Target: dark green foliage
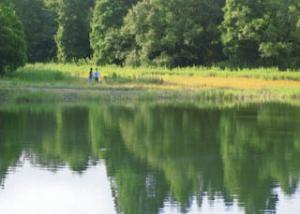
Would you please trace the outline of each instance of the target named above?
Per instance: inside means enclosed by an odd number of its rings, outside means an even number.
[[[13,3],[15,9],[23,24],[27,46],[27,53],[29,62],[48,61],[56,58],[61,62],[67,62],[84,58],[88,58],[92,55],[96,64],[139,65],[153,65],[173,67],[180,66],[205,65],[215,65],[237,67],[250,67],[273,66],[281,69],[292,68],[300,68],[300,0],[294,0],[167,0],[28,0],[0,0],[0,2]]]
[[[263,35],[263,39],[260,43],[259,50],[265,66],[278,66],[284,68],[293,68],[300,67],[300,0],[269,0],[267,8],[268,8],[267,15],[265,14],[267,25],[267,27]]]
[[[193,0],[188,0],[184,1],[180,0],[165,1],[163,0],[155,0],[153,1],[143,1],[138,3],[128,15],[125,22],[124,30],[135,37],[136,46],[128,56],[126,61],[130,62],[133,61],[139,64],[150,64],[171,66],[206,65],[222,59],[222,48],[220,38],[220,33],[217,27],[222,21],[222,8],[224,4],[224,0],[201,0],[197,1]]]
[[[227,0],[224,10],[225,13],[224,20],[221,27],[222,31],[223,44],[225,45],[224,51],[226,55],[229,59],[231,63],[238,65],[243,64],[250,65],[256,63],[259,57],[259,42],[263,29],[264,31],[265,24],[264,20],[260,19],[265,12],[265,5],[264,1],[258,0],[251,1],[233,0]]]
[[[11,71],[19,66],[23,66],[26,61],[26,48],[23,28],[22,24],[18,18],[15,12],[12,8],[8,3],[0,3],[0,74],[5,73],[3,72]]]
[[[228,57],[231,64],[235,65],[251,67],[263,65],[268,66],[293,67],[299,67],[300,39],[300,2],[297,0],[255,0],[251,1],[237,0],[228,0],[224,9],[224,21],[221,27],[225,53]]]
[[[61,0],[43,0],[44,3],[47,8],[53,12],[57,12],[59,8]]]
[[[57,56],[59,61],[64,62],[73,60],[77,60],[81,58],[85,58],[90,56],[89,35],[89,16],[91,9],[90,9],[93,4],[93,0],[89,0],[85,1],[81,0],[60,0],[58,10],[57,12],[58,16],[58,30],[56,36],[56,40],[58,51]]]
[[[121,33],[120,29],[123,24],[123,20],[124,16],[128,13],[129,8],[138,1],[136,0],[97,0],[93,13],[93,17],[91,25],[91,46],[93,50],[93,56],[96,63],[118,64],[122,64],[124,60],[125,54],[124,50],[131,45],[131,40]]]
[[[55,13],[46,8],[42,0],[12,0],[15,6],[17,13],[21,20],[24,26],[25,36],[26,36],[28,60],[31,62],[35,62],[46,61],[54,58],[56,54],[56,45],[54,40],[54,36],[57,30],[57,27]]]

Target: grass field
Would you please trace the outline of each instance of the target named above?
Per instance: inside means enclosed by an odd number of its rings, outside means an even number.
[[[234,70],[222,69],[215,67],[210,68],[202,67],[178,68],[174,69],[162,68],[141,67],[137,68],[110,66],[99,67],[102,78],[101,83],[90,83],[87,81],[90,65],[62,64],[47,63],[49,64],[30,64],[18,69],[18,70],[5,76],[0,78],[0,96],[15,97],[11,94],[18,94],[25,99],[41,99],[45,97],[56,99],[65,99],[65,97],[77,97],[77,99],[99,99],[105,97],[111,99],[121,98],[126,99],[134,97],[146,99],[168,99],[172,98],[181,99],[229,99],[252,100],[287,100],[300,99],[300,71],[280,71],[275,68],[269,68]]]
[[[108,77],[115,77],[129,79],[135,79],[147,75],[163,76],[168,75],[191,76],[214,77],[238,77],[255,78],[269,80],[300,80],[300,70],[294,70],[280,71],[276,68],[243,69],[239,70],[222,69],[217,67],[198,67],[178,68],[172,69],[160,67],[139,67],[135,68],[129,67],[106,66],[104,67],[99,67],[100,71],[103,71],[104,75]],[[32,81],[39,80],[60,80],[66,75],[70,75],[76,78],[86,78],[90,67],[96,68],[94,67],[96,66],[69,64],[61,64],[51,63],[45,64],[40,63],[36,64],[30,64],[17,70],[17,72],[13,73],[10,77]]]

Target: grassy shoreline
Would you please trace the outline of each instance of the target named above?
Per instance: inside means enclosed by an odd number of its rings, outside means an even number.
[[[177,68],[172,70],[165,68],[133,68],[127,67],[123,68],[114,66],[105,66],[99,68],[103,79],[99,84],[87,82],[88,71],[90,66],[86,65],[64,64],[49,64],[30,64],[0,79],[0,103],[7,102],[48,102],[101,100],[106,101],[142,101],[152,100],[165,101],[190,102],[212,101],[225,102],[231,101],[248,102],[270,102],[274,101],[287,102],[300,101],[300,71],[289,71],[281,72],[274,68],[232,71],[227,69],[198,67],[186,68]]]

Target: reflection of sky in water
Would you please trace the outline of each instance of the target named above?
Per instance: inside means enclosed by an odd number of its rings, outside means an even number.
[[[106,170],[104,165],[98,165],[89,169],[83,175],[76,174],[66,168],[62,169],[55,173],[46,170],[42,170],[33,167],[26,162],[23,167],[16,169],[16,172],[8,175],[5,182],[5,189],[0,190],[0,212],[7,214],[16,214],[20,213],[29,214],[81,214],[86,213],[90,214],[109,213],[115,213],[115,210],[109,182],[106,175]]]
[[[26,161],[23,165],[18,167],[9,173],[4,184],[5,188],[0,190],[0,209],[1,213],[10,214],[15,214],[19,213],[28,214],[54,214],[80,214],[84,213],[93,214],[105,213],[110,214],[116,213],[115,206],[110,187],[110,183],[106,173],[106,168],[104,164],[100,164],[90,168],[82,174],[77,174],[67,168],[59,169],[56,173],[35,167]],[[218,214],[221,213],[244,213],[243,208],[238,207],[236,199],[231,207],[225,207],[222,198],[217,199],[212,202],[205,196],[200,209],[196,202],[197,198],[194,198],[191,206],[188,210],[189,214],[204,213]],[[277,205],[277,213],[294,213],[300,209],[300,189],[298,189],[295,195],[291,197],[286,196],[279,187],[273,191],[278,195],[279,201]],[[163,207],[159,213],[167,214],[180,213],[180,209],[176,202],[172,201],[166,200]]]
[[[279,198],[279,202],[277,206],[277,213],[299,213],[300,211],[300,188],[297,189],[296,193],[292,196],[287,196],[279,189],[281,188],[277,188],[276,190],[278,193]]]

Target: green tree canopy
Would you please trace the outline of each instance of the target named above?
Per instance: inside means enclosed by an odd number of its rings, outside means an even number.
[[[54,58],[56,54],[56,46],[54,36],[57,30],[56,17],[55,13],[47,8],[42,0],[12,0],[15,6],[18,15],[24,27],[25,34],[27,46],[27,51],[28,61],[33,62],[37,62],[46,61]]]
[[[90,33],[91,40],[90,40],[93,51],[93,56],[96,63],[121,64],[123,63],[124,55],[124,51],[126,47],[130,46],[130,42],[121,34],[120,30],[123,24],[123,19],[128,12],[128,11],[138,0],[97,0],[93,13],[93,18],[91,24],[91,35]]]
[[[59,0],[59,5],[57,13],[58,15],[58,30],[56,36],[56,40],[58,51],[57,56],[59,61],[64,62],[69,61],[75,59],[85,58],[90,56],[89,33],[89,20],[91,8],[93,4],[94,0],[89,0],[85,1],[81,0]]]
[[[251,1],[235,0],[228,0],[224,9],[224,21],[221,26],[224,51],[230,62],[234,65],[257,66],[261,65],[270,66],[274,66],[295,67],[299,66],[300,36],[300,29],[299,18],[300,4],[298,0],[255,0]]]
[[[153,65],[174,67],[178,66],[209,65],[222,65],[236,67],[249,67],[272,66],[282,68],[300,68],[300,0],[168,0],[29,0],[0,0],[0,2],[13,3],[18,17],[24,27],[27,54],[29,62],[36,62],[52,60],[56,58],[61,62],[67,62],[93,56],[94,61],[98,64],[137,65]],[[10,19],[2,14],[2,21]],[[21,28],[15,31],[22,31]]]
[[[125,21],[124,31],[134,36],[136,44],[127,58],[127,62],[138,62],[141,64],[149,64],[173,66],[180,66],[210,64],[222,58],[222,48],[220,38],[220,33],[217,26],[222,22],[222,8],[224,4],[224,0],[213,0],[215,1],[201,0],[198,1],[190,0],[183,1],[179,0],[166,1],[162,0],[145,0],[138,3],[128,14]]]
[[[0,73],[3,73],[7,71],[11,71],[19,66],[22,66],[26,61],[26,47],[23,28],[22,24],[18,18],[15,12],[9,4],[0,2]]]

